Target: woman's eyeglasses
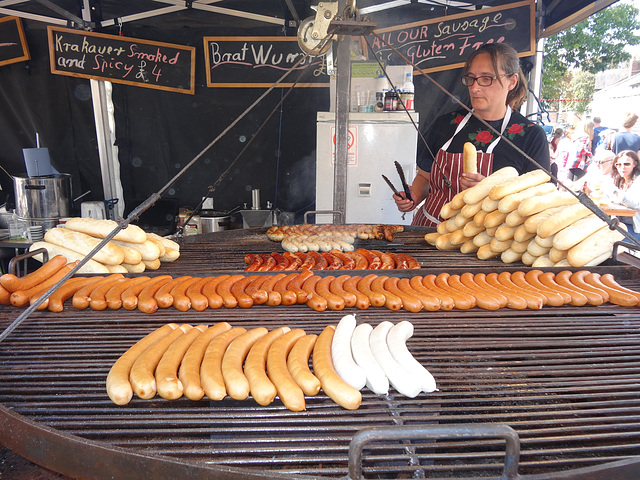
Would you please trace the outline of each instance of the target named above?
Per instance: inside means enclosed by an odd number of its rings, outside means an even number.
[[[461,77],[461,81],[464,86],[471,87],[476,81],[481,87],[486,87],[491,86],[494,80],[501,77],[511,76],[515,74],[503,74],[496,77],[487,75],[477,76],[479,77],[468,75],[464,75]]]
[[[608,160],[598,161],[595,163],[598,165],[603,165],[611,162],[614,160],[610,159],[612,160]]]
[[[620,167],[625,166],[623,167],[628,167],[632,166],[632,163],[616,163],[615,165],[616,167]]]

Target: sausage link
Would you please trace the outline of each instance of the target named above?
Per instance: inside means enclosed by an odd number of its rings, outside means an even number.
[[[344,254],[355,261],[355,265],[352,269],[359,270],[363,270],[368,269],[369,263],[366,257],[360,253],[348,251]]]
[[[41,310],[48,309],[49,311],[58,313],[63,311],[63,305],[65,301],[73,296],[73,294],[86,284],[94,280],[93,278],[81,277],[73,277],[69,279],[55,291],[50,296],[46,305],[44,302],[36,309]]]
[[[544,301],[538,296],[531,295],[528,291],[518,287],[511,278],[510,272],[500,272],[497,277],[499,283],[503,285],[508,289],[514,292],[519,296],[525,299],[527,304],[527,308],[532,309],[541,309],[544,305]]]
[[[307,300],[306,305],[316,311],[321,312],[326,311],[328,304],[327,300],[316,292],[316,287],[321,278],[315,275],[308,278],[303,282],[302,289],[311,297]]]
[[[113,282],[115,279],[124,278],[122,274],[113,274],[106,277],[100,277],[97,282],[86,284],[85,287],[77,291],[72,298],[72,304],[75,309],[85,309],[90,306],[91,296],[92,292],[97,288],[103,285],[109,285],[113,286]]]
[[[294,344],[287,358],[287,367],[292,377],[296,383],[306,395],[314,396],[320,391],[321,385],[320,380],[313,374],[309,368],[309,363],[310,357],[316,342],[317,336],[312,334],[301,337]]]
[[[300,256],[304,255],[303,263],[301,264],[300,269],[303,270],[313,270],[315,266],[316,260],[314,256],[304,253],[300,252],[296,254],[296,256],[300,255]]]
[[[222,297],[223,306],[227,308],[234,308],[239,304],[236,298],[231,292],[231,288],[234,283],[244,278],[244,275],[232,275],[224,279],[218,284],[216,289],[216,293]]]
[[[594,292],[590,289],[584,289],[574,283],[571,278],[572,276],[572,272],[568,270],[564,270],[555,274],[555,281],[560,285],[566,288],[572,289],[584,295],[587,299],[587,304],[595,306],[603,305],[604,301],[602,296]]]
[[[141,399],[151,399],[156,395],[157,387],[154,372],[162,357],[171,344],[192,328],[189,324],[183,324],[158,341],[154,344],[149,346],[136,360],[131,369],[129,379],[134,393]]]
[[[454,289],[475,297],[476,306],[483,309],[494,311],[501,308],[500,302],[495,298],[482,291],[473,280],[473,275],[469,272],[464,272],[468,274],[465,278],[466,282],[462,281],[461,275],[451,275],[447,280],[449,285]]]
[[[372,251],[364,249],[358,249],[354,252],[364,256],[368,264],[367,269],[380,269],[382,265],[382,261],[380,257],[374,254]]]
[[[329,253],[333,255],[339,259],[343,263],[340,267],[341,270],[353,270],[356,265],[356,261],[352,257],[348,255],[344,252],[338,249],[332,249]]]
[[[321,254],[327,262],[327,265],[326,270],[338,270],[343,266],[343,262],[336,256],[329,252],[321,252]]]
[[[287,358],[290,352],[297,340],[305,335],[305,331],[297,328],[276,339],[271,346],[267,354],[267,372],[277,391],[280,399],[287,408],[292,411],[302,411],[306,408],[305,404],[304,393],[294,380],[287,367]]]
[[[296,255],[291,252],[285,251],[282,255],[289,261],[289,265],[285,268],[286,271],[290,271],[299,270],[301,266],[303,261],[300,257]]]
[[[244,291],[247,295],[251,296],[254,305],[261,305],[267,303],[268,299],[269,299],[268,294],[265,290],[261,288],[268,276],[264,275],[260,275],[252,281],[246,286]]]
[[[331,346],[336,326],[328,325],[317,338],[313,351],[312,358],[313,372],[320,381],[323,391],[337,404],[349,410],[355,410],[359,408],[362,400],[361,392],[345,382],[338,375],[333,365],[331,350]]]
[[[335,276],[327,276],[321,278],[318,282],[315,287],[316,293],[327,301],[327,308],[330,310],[339,311],[344,309],[346,304],[344,298],[334,294],[330,290],[330,286],[331,282],[335,280]]]
[[[390,277],[382,275],[376,277],[371,283],[371,290],[376,293],[382,294],[385,298],[385,307],[391,310],[396,311],[402,308],[402,299],[385,288],[385,283]]]
[[[261,254],[262,264],[259,266],[257,271],[271,271],[275,268],[276,264],[276,260],[269,254]]]
[[[494,288],[498,289],[507,299],[507,307],[513,309],[522,310],[527,308],[528,306],[527,300],[512,289],[502,284],[498,279],[498,275],[495,271],[486,275],[486,282]]]
[[[183,358],[178,371],[178,377],[182,383],[183,387],[183,393],[188,399],[196,401],[202,399],[205,393],[201,386],[200,375],[201,366],[206,349],[213,338],[231,329],[231,325],[226,322],[220,322],[211,326],[198,336],[188,349]]]
[[[128,278],[125,282],[115,285],[106,293],[105,298],[106,299],[108,308],[112,310],[116,310],[122,308],[122,294],[130,288],[136,285],[146,282],[151,277],[143,276],[142,277]]]
[[[508,306],[508,300],[506,296],[502,292],[502,291],[489,284],[486,279],[486,275],[483,273],[479,273],[474,275],[470,274],[473,281],[478,287],[478,289],[496,299],[500,304],[500,308],[504,308]],[[465,274],[461,275],[461,281],[465,280],[467,271]]]
[[[421,268],[420,264],[417,259],[410,255],[405,253],[398,253],[397,255],[405,261],[408,269],[419,269]]]
[[[357,304],[358,299],[355,294],[347,291],[344,287],[345,282],[351,277],[348,275],[340,275],[333,280],[329,284],[329,291],[335,295],[337,295],[343,298],[345,303],[345,307],[353,307]]]
[[[319,252],[315,251],[309,251],[307,255],[312,256],[315,262],[313,268],[312,266],[312,270],[326,270],[328,266],[328,262],[326,258],[322,256]]]
[[[283,273],[278,273],[280,274],[271,275],[267,277],[261,287],[262,289],[266,291],[268,295],[268,299],[266,304],[270,306],[279,306],[282,302],[282,297],[281,293],[275,290],[275,285],[278,281],[287,275]]]
[[[223,300],[221,296],[217,293],[217,288],[220,283],[231,276],[225,274],[211,278],[202,288],[202,293],[207,299],[209,308],[214,309],[220,309],[223,305]]]
[[[475,296],[469,294],[461,291],[458,291],[449,284],[450,275],[444,272],[437,275],[433,281],[436,286],[444,291],[453,298],[456,308],[461,309],[467,309],[475,307],[477,303]]]
[[[445,292],[437,288],[433,289],[427,287],[422,276],[412,276],[409,280],[410,287],[415,291],[425,298],[430,307],[425,306],[426,310],[431,310],[431,306],[433,303],[437,303],[437,310],[443,310],[448,311],[453,309],[455,305],[454,299]],[[435,283],[432,282],[434,287],[435,287]]]
[[[640,292],[624,287],[617,282],[612,274],[607,273],[600,276],[600,280],[603,284],[609,287],[614,289],[619,290],[629,295],[635,296],[640,304]]]
[[[389,277],[384,284],[384,288],[393,295],[398,296],[401,300],[403,308],[408,311],[416,313],[422,310],[423,304],[420,299],[403,289],[399,288],[399,279],[396,277]],[[408,284],[408,279],[404,279],[407,280],[407,286]]]
[[[355,307],[362,310],[369,308],[371,304],[369,297],[364,294],[358,290],[358,283],[362,280],[362,276],[350,276],[345,281],[343,285],[344,290],[354,295],[356,299]]]
[[[212,277],[205,276],[201,278],[196,282],[190,285],[187,289],[185,293],[189,299],[191,304],[191,308],[197,311],[204,311],[208,308],[209,304],[208,297],[203,294],[202,291],[205,285],[210,281]]]
[[[11,293],[10,298],[10,302],[13,306],[20,307],[26,306],[32,296],[40,294],[41,295],[45,293],[54,285],[68,274],[79,262],[75,261],[76,262],[69,263],[65,265],[43,281],[28,289],[24,290],[17,290]]]
[[[229,345],[224,354],[221,366],[223,378],[227,393],[230,397],[236,400],[244,400],[249,396],[250,390],[250,385],[243,371],[243,365],[246,357],[253,345],[261,338],[265,336],[268,332],[267,328],[263,327],[258,327],[250,330],[234,339]]]
[[[187,291],[191,286],[200,281],[200,277],[192,277],[187,279],[173,288],[170,295],[174,298],[172,307],[183,312],[191,309],[191,300],[186,294]]]
[[[277,390],[269,378],[266,373],[267,354],[271,346],[275,340],[291,330],[285,326],[271,331],[258,340],[251,348],[246,358],[244,366],[244,372],[250,387],[250,392],[256,402],[262,406],[266,406],[272,403],[277,394]]]
[[[313,276],[312,272],[306,270],[299,273],[297,273],[295,277],[292,278],[287,287],[289,290],[293,291],[296,295],[298,304],[302,304],[306,303],[310,296],[302,287],[307,278]]]
[[[163,276],[155,277],[153,282],[147,282],[147,286],[139,292],[137,299],[137,308],[142,312],[151,314],[156,312],[158,308],[157,300],[155,299],[155,295],[160,288],[167,283],[169,283],[173,278],[169,275],[161,275]],[[93,296],[93,291],[91,295]]]
[[[124,405],[130,402],[133,395],[132,387],[129,379],[132,366],[138,358],[146,349],[178,328],[178,324],[171,323],[163,326],[150,333],[128,349],[114,364],[111,368],[107,376],[106,383],[106,389],[109,397],[116,405]]]
[[[248,265],[245,269],[245,271],[257,271],[260,266],[261,266],[263,262],[262,257],[258,254],[247,254],[244,258],[245,263]]]
[[[520,289],[527,294],[540,298],[544,305],[548,305],[549,301],[548,297],[543,292],[538,290],[526,281],[525,273],[521,271],[515,271],[510,273],[510,278],[513,283]]]
[[[385,305],[386,301],[386,297],[382,293],[372,291],[371,285],[378,276],[375,274],[369,274],[360,280],[357,285],[358,290],[369,298],[371,306],[377,307],[381,307]]]
[[[122,276],[119,278],[114,278],[112,281],[103,283],[98,286],[92,290],[90,297],[90,301],[89,306],[92,310],[101,311],[105,310],[108,306],[106,298],[106,295],[109,290],[120,283],[127,280]]]
[[[273,269],[275,271],[281,271],[286,270],[290,263],[288,259],[286,258],[281,254],[277,252],[273,252],[271,255],[277,263]]]
[[[575,272],[570,275],[570,280],[574,285],[582,290],[590,291],[595,295],[599,295],[602,299],[603,303],[609,301],[609,295],[606,291],[599,288],[594,287],[586,282],[585,278],[590,272],[586,270],[581,270]]]
[[[10,298],[11,292],[9,292],[6,288],[1,285],[0,286],[0,305],[11,305]]]
[[[200,382],[203,389],[208,398],[212,400],[222,400],[227,394],[222,371],[222,363],[223,357],[230,343],[237,337],[248,331],[242,327],[235,327],[214,337],[207,346],[200,368]]]
[[[253,297],[246,292],[246,289],[250,283],[251,283],[261,276],[257,275],[251,275],[243,278],[235,282],[231,287],[230,291],[232,295],[236,298],[237,304],[240,308],[249,308],[254,305],[254,301]]]
[[[155,370],[156,388],[158,394],[163,398],[171,400],[179,398],[183,395],[184,385],[178,377],[178,369],[187,351],[199,336],[208,329],[206,325],[198,325],[188,331],[170,345],[160,360]]]
[[[539,278],[540,282],[544,285],[554,290],[570,296],[571,300],[568,303],[574,306],[585,306],[588,302],[588,298],[572,286],[569,288],[559,284],[556,280],[556,275],[552,272],[544,272]]]
[[[12,293],[16,291],[21,291],[28,290],[35,287],[54,274],[67,264],[67,259],[62,255],[56,255],[33,272],[21,277],[7,273],[0,276],[0,285],[5,288],[7,292]]]
[[[571,295],[565,292],[549,288],[540,281],[540,276],[544,273],[540,270],[528,270],[524,276],[526,281],[533,287],[541,291],[548,299],[548,304],[552,306],[561,306],[571,302]]]
[[[605,291],[609,296],[609,302],[613,304],[624,306],[636,306],[638,303],[638,298],[635,296],[616,288],[610,287],[602,282],[600,274],[590,272],[584,277],[584,281],[595,288]]]
[[[123,292],[121,296],[122,302],[122,307],[128,310],[133,310],[137,308],[138,296],[143,289],[150,283],[154,283],[154,278],[146,277],[141,277],[146,279],[145,281],[133,284],[132,284],[125,290]]]
[[[293,291],[289,289],[289,283],[299,275],[296,272],[291,274],[286,274],[277,281],[274,285],[274,290],[281,294],[281,305],[295,305],[298,301],[298,295]]]
[[[167,308],[173,306],[173,298],[171,294],[172,289],[178,284],[190,277],[184,276],[173,278],[169,281],[161,285],[154,295],[154,298],[159,309],[160,308]]]

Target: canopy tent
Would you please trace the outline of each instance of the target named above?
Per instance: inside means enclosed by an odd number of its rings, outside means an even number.
[[[46,26],[52,24],[196,47],[196,65],[203,64],[202,37],[209,35],[296,35],[299,22],[313,15],[317,0],[201,0],[187,1],[165,0],[26,0],[0,0],[0,15],[16,15],[24,20],[31,56],[29,63],[0,66],[0,96],[9,107],[0,112],[0,142],[6,147],[0,154],[0,163],[15,176],[22,170],[21,148],[34,146],[35,133],[39,133],[61,170],[72,174],[74,181],[73,198],[90,191],[82,200],[103,200],[119,196],[109,177],[122,177],[123,195],[128,207],[134,207],[162,186],[263,92],[256,89],[208,89],[200,66],[196,70],[196,93],[192,96],[113,84],[113,95],[106,95],[97,81],[54,75],[49,71]],[[227,210],[249,202],[252,188],[262,188],[262,197],[280,209],[297,212],[313,209],[315,176],[315,112],[329,109],[329,89],[297,89],[282,105],[259,136],[253,134],[285,93],[284,89],[275,90],[232,132],[166,192],[168,197],[178,198],[181,205],[195,206],[210,185],[225,174],[225,182],[218,186],[214,196],[216,209]],[[437,18],[477,9],[514,3],[508,0],[458,1],[426,0],[356,0],[361,15],[370,15],[379,26],[389,26],[429,18]],[[537,4],[536,40],[560,30],[612,4],[615,0],[540,0]],[[421,112],[421,125],[427,126],[432,119],[453,105],[422,77],[416,80],[416,109]],[[437,81],[458,96],[461,92],[456,70],[434,73]],[[112,109],[115,128],[99,113]],[[236,157],[244,154],[245,158],[228,172]],[[243,153],[247,140],[255,140],[250,150]],[[3,190],[11,188],[2,174]],[[114,161],[119,164],[120,172],[113,170]],[[113,139],[107,138],[110,130],[115,130]]]

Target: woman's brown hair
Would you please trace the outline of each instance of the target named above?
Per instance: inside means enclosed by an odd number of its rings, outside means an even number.
[[[476,56],[483,53],[489,53],[495,73],[497,77],[496,79],[502,86],[502,80],[500,76],[500,66],[506,75],[518,75],[518,81],[515,87],[509,91],[506,102],[513,110],[518,110],[526,98],[528,90],[528,84],[520,65],[520,61],[516,50],[507,44],[503,43],[490,43],[481,46],[469,56],[463,68],[463,75],[467,74],[470,67],[471,63]]]
[[[621,188],[624,182],[624,178],[620,174],[615,164],[619,160],[624,157],[629,157],[635,164],[630,176],[630,183],[634,181],[640,174],[640,159],[635,151],[629,150],[625,150],[620,152],[615,156],[614,161],[614,168],[612,168],[611,173],[613,180],[614,184],[617,188]]]

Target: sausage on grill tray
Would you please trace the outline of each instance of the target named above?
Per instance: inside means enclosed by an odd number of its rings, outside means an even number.
[[[485,278],[487,283],[494,288],[495,288],[507,298],[507,307],[510,308],[520,310],[526,309],[528,306],[527,300],[514,290],[507,286],[502,284],[498,279],[498,275],[495,271],[485,276]]]
[[[198,325],[187,332],[171,344],[163,355],[158,364],[155,371],[156,385],[157,392],[161,397],[171,400],[179,398],[183,395],[184,385],[178,377],[178,369],[187,351],[201,333],[207,330],[207,325]]]
[[[164,337],[148,347],[135,361],[131,368],[129,379],[134,393],[141,399],[151,399],[156,395],[157,387],[154,372],[162,357],[171,344],[194,327],[187,324],[183,324]]]
[[[260,275],[249,283],[245,288],[243,292],[252,297],[254,304],[259,305],[267,303],[268,299],[269,299],[267,291],[261,288],[263,283],[269,277],[262,275]]]
[[[600,281],[605,285],[611,288],[614,288],[623,292],[628,295],[635,296],[640,304],[640,292],[629,289],[622,286],[617,282],[612,274],[607,273],[600,276]]]
[[[454,299],[456,308],[463,309],[467,309],[475,307],[477,302],[475,296],[466,293],[461,291],[458,291],[449,284],[448,281],[450,275],[444,272],[439,274],[433,279],[435,286],[441,289]]]
[[[572,273],[570,277],[570,281],[579,288],[583,290],[591,292],[595,295],[599,295],[602,299],[603,303],[609,301],[609,293],[602,289],[586,282],[585,279],[590,272],[583,270]]]
[[[146,279],[144,281],[133,283],[125,290],[121,293],[122,307],[128,310],[133,310],[137,308],[138,298],[139,293],[147,286],[149,282],[153,282],[155,280],[149,277],[145,276],[140,278]]]
[[[42,282],[28,289],[22,290],[17,290],[11,293],[10,298],[10,303],[15,306],[19,307],[23,307],[29,304],[30,298],[37,295],[42,295],[71,271],[79,262],[75,261],[76,262],[69,263],[64,266]]]
[[[287,287],[290,290],[296,294],[298,304],[303,304],[307,302],[311,295],[305,291],[302,287],[304,283],[309,277],[313,276],[313,273],[307,270],[300,273],[295,274],[296,276],[292,278]]]
[[[274,285],[274,290],[281,294],[281,305],[293,305],[298,302],[298,298],[297,294],[288,288],[289,283],[299,274],[294,273],[292,274],[283,274],[284,276],[279,279]]]
[[[56,255],[34,271],[22,277],[7,273],[0,276],[0,285],[5,288],[7,292],[12,293],[21,290],[28,290],[40,284],[58,271],[67,264],[67,259],[62,255]]]
[[[248,254],[244,256],[244,260],[247,265],[244,271],[257,271],[263,262],[262,257],[258,254]]]
[[[350,385],[340,378],[334,367],[331,354],[331,347],[335,330],[335,326],[329,324],[322,332],[316,340],[312,356],[313,371],[320,381],[322,386],[322,390],[337,404],[349,410],[356,410],[360,406],[362,399],[361,392]]]
[[[213,338],[231,329],[231,325],[226,322],[220,322],[208,328],[196,338],[184,355],[178,371],[178,377],[182,383],[183,387],[183,394],[188,398],[196,401],[202,399],[205,393],[201,386],[200,375],[201,366],[206,349]]]
[[[244,366],[244,374],[250,386],[250,392],[256,402],[261,405],[266,406],[272,403],[277,394],[277,390],[269,378],[266,373],[267,354],[271,346],[275,340],[291,330],[285,326],[271,331],[258,340],[251,348],[246,358]]]
[[[246,292],[246,289],[250,283],[260,277],[259,275],[249,275],[237,281],[232,285],[230,290],[231,294],[236,298],[237,304],[240,308],[249,308],[254,305],[254,301],[253,297]]]
[[[168,275],[162,275],[153,279],[156,281],[149,282],[145,288],[140,291],[137,302],[137,308],[142,312],[151,314],[156,312],[158,308],[158,304],[155,295],[160,288],[165,284],[171,281],[172,277]],[[91,294],[93,297],[93,292]]]
[[[613,304],[624,306],[636,306],[638,303],[638,299],[636,296],[617,288],[612,287],[602,282],[600,274],[587,271],[584,275],[584,281],[595,288],[605,291],[609,296],[608,301]]]
[[[357,299],[356,295],[345,290],[344,285],[350,277],[349,275],[340,275],[332,280],[329,284],[329,291],[335,295],[337,295],[343,298],[345,302],[345,307],[352,307],[356,305]]]
[[[427,299],[429,304],[433,302],[437,302],[439,306],[439,309],[447,311],[454,309],[454,300],[443,291],[429,288],[425,285],[424,280],[422,276],[412,276],[409,280],[409,284],[414,290],[422,295]],[[425,306],[425,308],[430,309]]]
[[[375,293],[382,294],[385,298],[385,307],[391,310],[398,310],[402,308],[402,299],[398,296],[392,293],[385,288],[385,283],[390,277],[382,275],[374,279],[371,283],[371,290]]]
[[[304,394],[293,378],[287,367],[287,357],[297,340],[305,335],[305,331],[299,328],[290,331],[275,340],[269,349],[267,356],[267,372],[277,391],[280,399],[287,408],[292,411],[302,411],[306,408]]]
[[[101,277],[95,282],[85,285],[85,287],[77,291],[72,298],[72,304],[75,309],[85,309],[90,306],[91,294],[94,290],[102,285],[109,284],[112,286],[115,279],[124,278],[122,274],[113,274],[106,277]]]
[[[272,306],[279,306],[282,302],[282,294],[276,291],[275,288],[276,283],[281,279],[286,277],[286,274],[282,273],[278,273],[280,274],[271,275],[266,278],[261,288],[267,292],[268,296],[267,305]]]
[[[186,293],[189,288],[201,280],[199,277],[192,277],[182,282],[174,287],[171,292],[171,296],[173,297],[173,308],[174,308],[180,311],[188,311],[191,307],[191,300]]]
[[[37,309],[39,310],[48,309],[49,311],[58,313],[63,311],[64,307],[63,305],[66,300],[70,298],[81,288],[86,284],[95,281],[95,278],[79,277],[74,277],[69,279],[49,296],[48,303],[43,302]]]
[[[382,259],[371,251],[364,249],[357,249],[355,252],[365,257],[368,263],[367,269],[380,269],[382,264]]]
[[[237,337],[248,331],[242,327],[235,327],[216,336],[215,336],[207,346],[200,368],[200,382],[203,389],[208,398],[212,400],[222,400],[227,394],[222,371],[222,362],[224,354],[230,343]]]
[[[212,277],[202,277],[196,282],[190,285],[187,289],[185,293],[189,299],[191,304],[191,308],[197,311],[205,311],[208,307],[208,299],[202,292],[204,286]]]
[[[309,297],[306,303],[309,307],[316,311],[321,312],[325,311],[328,306],[327,300],[316,292],[316,287],[321,278],[317,276],[313,275],[306,279],[303,284],[302,287],[303,290],[308,293]]]
[[[165,325],[150,333],[127,350],[114,364],[111,368],[107,376],[106,383],[106,389],[109,397],[116,405],[124,405],[130,402],[133,395],[133,391],[129,379],[131,368],[140,355],[149,347],[168,335],[173,331],[178,328],[178,324],[172,323]]]
[[[497,275],[498,282],[505,286],[509,291],[513,291],[519,296],[525,299],[528,308],[533,309],[540,309],[544,306],[546,298],[542,299],[540,295],[536,295],[519,287],[512,281],[510,272],[503,271]]]
[[[94,289],[93,289],[91,293],[89,306],[92,310],[101,311],[106,309],[108,305],[107,304],[106,295],[108,291],[116,285],[127,280],[123,277],[111,279],[113,280],[109,282],[102,283]]]
[[[475,282],[473,273],[466,272],[459,276],[453,275],[450,283],[455,289],[457,285],[456,280],[462,285],[461,289],[467,293],[472,294],[476,297],[476,305],[481,308],[488,310],[495,310],[506,307],[507,301],[505,297],[501,295],[499,297],[490,293]]]
[[[233,275],[221,281],[217,286],[216,293],[222,297],[223,306],[227,308],[235,308],[238,304],[238,302],[234,295],[231,292],[231,288],[234,283],[244,278],[244,275]]]
[[[315,286],[316,293],[327,301],[327,308],[331,310],[335,310],[339,311],[344,309],[346,303],[343,297],[333,294],[330,290],[330,283],[336,278],[333,276],[327,276],[320,279]]]
[[[544,272],[539,278],[540,282],[544,285],[552,289],[570,297],[570,301],[568,303],[574,306],[585,306],[588,302],[588,298],[573,287],[569,288],[563,286],[556,282],[555,275],[553,272]]]
[[[369,263],[366,257],[357,251],[351,252],[343,252],[356,263],[353,269],[358,270],[364,270],[369,268]]]
[[[250,386],[243,370],[243,365],[246,357],[253,345],[261,338],[265,336],[268,332],[267,328],[263,327],[256,327],[237,337],[231,342],[223,356],[221,368],[224,381],[227,393],[230,397],[236,400],[243,400],[247,398],[250,392]]]
[[[547,297],[549,306],[561,306],[571,302],[571,295],[563,291],[551,289],[540,281],[540,277],[544,273],[540,270],[529,270],[524,275],[525,279],[532,287],[538,289]]]
[[[303,261],[302,258],[291,252],[287,251],[283,253],[283,256],[289,261],[289,265],[284,269],[288,271],[299,270],[301,266]]]
[[[401,299],[403,309],[414,313],[422,310],[423,304],[421,300],[415,296],[411,295],[409,291],[399,288],[399,279],[396,277],[389,277],[384,284],[384,288],[390,293],[397,296]]]
[[[430,311],[435,311],[440,310],[441,306],[440,301],[434,296],[430,294],[425,294],[421,291],[416,289],[412,286],[410,278],[399,278],[397,285],[400,290],[408,295],[417,299],[421,302],[424,309]],[[425,290],[420,281],[416,283]]]
[[[344,282],[343,287],[345,291],[354,295],[356,299],[355,306],[359,309],[363,310],[368,308],[371,304],[369,297],[363,293],[358,290],[358,283],[362,280],[361,276],[354,275],[350,275]]]
[[[306,335],[297,339],[287,358],[287,367],[294,380],[301,389],[306,395],[313,396],[320,392],[321,384],[319,380],[309,369],[309,360],[317,339],[317,335]]]
[[[217,293],[217,288],[220,282],[230,277],[230,275],[223,274],[225,275],[215,276],[211,279],[203,286],[202,293],[208,300],[209,308],[214,309],[220,309],[223,305],[223,300],[221,296]]]
[[[371,287],[372,283],[378,276],[374,274],[369,274],[360,280],[357,285],[358,290],[369,298],[371,305],[375,307],[380,307],[385,305],[386,301],[386,297],[380,292],[374,292]]]
[[[589,289],[585,289],[575,284],[572,280],[572,272],[568,270],[564,270],[555,274],[555,281],[560,285],[568,289],[573,290],[587,297],[587,303],[590,305],[598,306],[603,304],[604,302],[603,298],[600,294],[596,293]]]
[[[106,299],[108,308],[112,310],[116,310],[122,308],[122,297],[123,293],[133,286],[147,281],[150,277],[142,276],[144,277],[129,278],[124,282],[115,285],[106,293],[105,298]]]

